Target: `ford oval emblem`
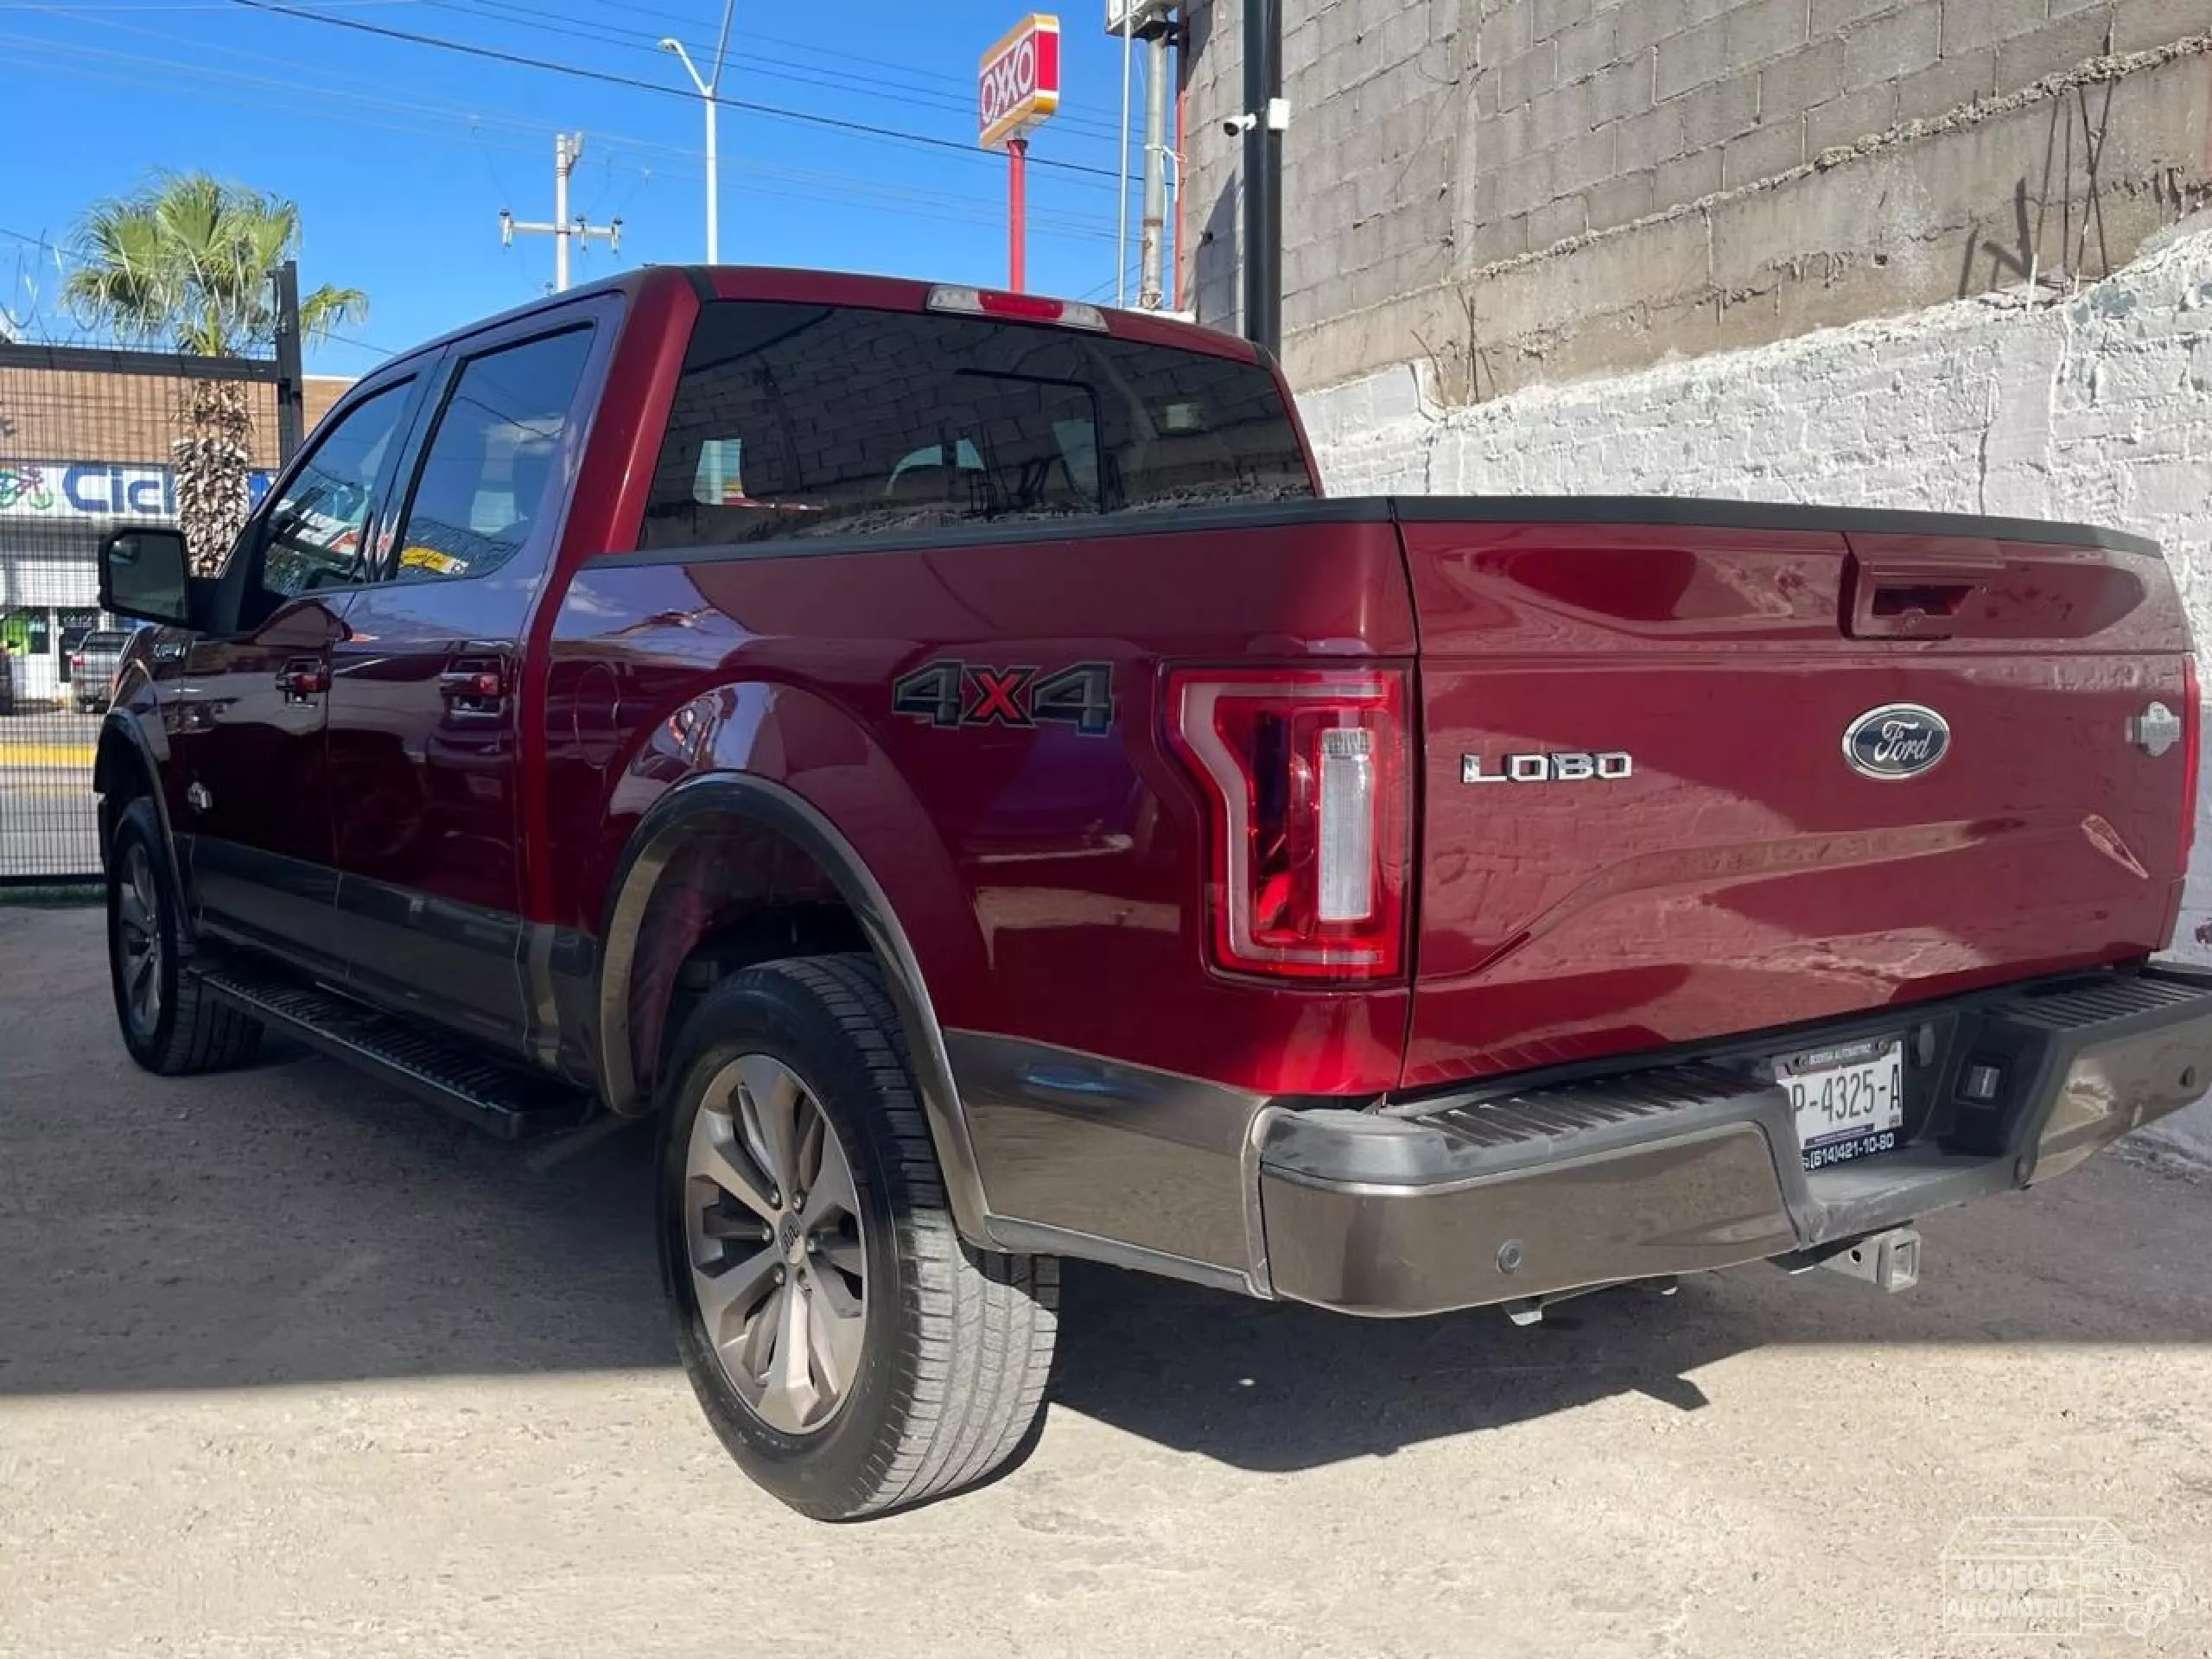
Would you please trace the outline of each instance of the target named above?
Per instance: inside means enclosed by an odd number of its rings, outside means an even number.
[[[1906,779],[1929,772],[1943,758],[1950,744],[1950,729],[1943,718],[1930,708],[1911,703],[1889,703],[1869,709],[1853,721],[1843,735],[1842,754],[1853,770],[1873,779],[1890,780]]]

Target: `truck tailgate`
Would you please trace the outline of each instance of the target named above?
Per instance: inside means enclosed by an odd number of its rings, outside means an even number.
[[[2064,526],[1687,502],[1588,504],[1423,501],[1397,504],[1420,632],[1423,764],[1416,976],[1404,1086],[1592,1059],[1943,995],[2042,972],[2139,957],[2168,942],[2186,856],[2196,724],[2187,632],[2171,575],[2149,544]]]

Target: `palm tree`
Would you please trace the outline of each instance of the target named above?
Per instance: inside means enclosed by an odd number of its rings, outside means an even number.
[[[80,319],[121,340],[205,356],[240,355],[272,344],[277,323],[270,271],[298,251],[300,213],[294,201],[195,173],[158,173],[131,194],[96,204],[83,216],[73,237],[73,262],[62,296]],[[185,434],[172,443],[180,519],[198,570],[211,570],[231,545],[247,514],[253,421],[244,388],[233,382],[196,379],[188,382],[180,414]],[[301,332],[313,340],[367,315],[367,298],[360,289],[323,285],[300,300]]]

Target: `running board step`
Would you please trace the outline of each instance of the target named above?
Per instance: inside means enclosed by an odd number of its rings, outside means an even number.
[[[207,991],[276,1029],[406,1090],[504,1140],[518,1140],[575,1129],[596,1115],[590,1096],[549,1078],[486,1060],[463,1046],[345,998],[243,963],[226,962],[198,970]]]

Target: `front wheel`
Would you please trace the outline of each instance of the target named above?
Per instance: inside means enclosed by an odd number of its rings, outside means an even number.
[[[1057,1260],[971,1251],[957,1235],[894,1014],[872,960],[833,957],[773,962],[734,975],[708,995],[684,1025],[669,1069],[676,1090],[663,1119],[658,1166],[661,1255],[680,1353],[697,1396],[725,1447],[755,1482],[802,1514],[841,1521],[910,1505],[979,1482],[1021,1452],[1040,1415],[1055,1332]]]
[[[133,799],[121,815],[107,859],[106,899],[111,986],[121,1035],[134,1061],[160,1076],[220,1070],[244,1063],[257,1049],[263,1030],[257,1021],[207,995],[198,978],[182,969],[183,915],[181,899],[170,873],[161,823],[150,798]]]

